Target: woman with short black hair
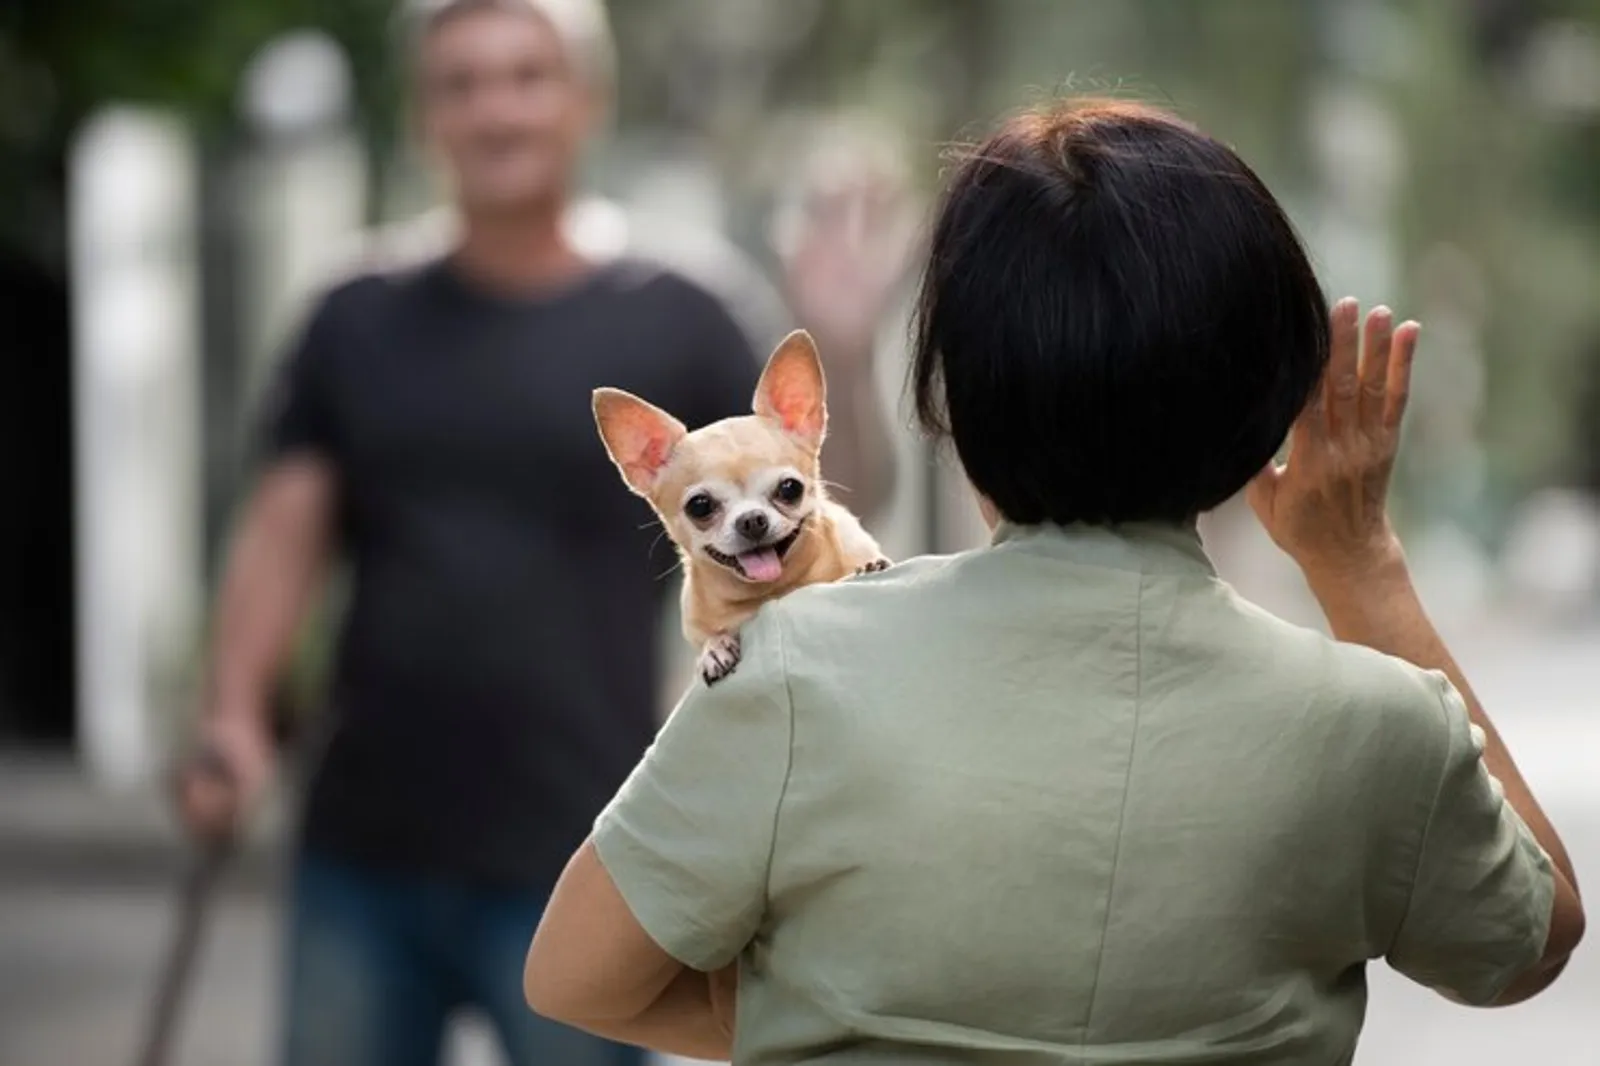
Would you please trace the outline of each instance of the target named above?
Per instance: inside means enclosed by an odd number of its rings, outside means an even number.
[[[933,229],[910,383],[925,427],[951,440],[995,530],[990,546],[800,592],[768,606],[744,629],[741,667],[715,687],[692,689],[567,869],[529,951],[525,992],[536,1010],[613,1038],[734,1063],[1348,1063],[1365,1013],[1364,965],[1375,958],[1461,1002],[1494,1006],[1529,998],[1556,978],[1583,932],[1583,914],[1566,851],[1421,608],[1384,508],[1418,329],[1343,301],[1329,315],[1312,269],[1280,206],[1233,151],[1171,115],[1131,103],[1086,101],[1014,118],[957,167]],[[1286,624],[1239,600],[1210,567],[1194,519],[1244,489],[1273,539],[1301,566],[1338,640]]]
[[[1043,111],[1016,118],[957,168],[936,221],[922,294],[911,377],[918,414],[926,430],[951,436],[968,477],[1009,520],[1022,525],[1187,521],[1232,497],[1272,457],[1323,371],[1328,355],[1328,310],[1322,290],[1286,216],[1255,174],[1230,149],[1157,110],[1116,102]]]

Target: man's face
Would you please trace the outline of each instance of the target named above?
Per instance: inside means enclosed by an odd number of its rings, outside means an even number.
[[[577,70],[556,32],[543,18],[531,11],[487,7],[448,16],[424,38],[420,57],[420,117],[425,138],[446,169],[461,209],[494,214],[549,203],[562,197],[590,126],[594,108],[593,92]]]

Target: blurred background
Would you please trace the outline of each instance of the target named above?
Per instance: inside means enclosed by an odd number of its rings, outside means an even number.
[[[1312,247],[1329,293],[1388,303],[1425,326],[1397,505],[1424,594],[1583,870],[1600,869],[1600,503],[1600,0],[610,0],[622,79],[609,134],[590,160],[587,199],[571,223],[596,248],[638,247],[670,258],[721,290],[756,329],[774,315],[773,267],[795,169],[873,153],[901,168],[926,199],[938,187],[940,149],[999,113],[1060,92],[1112,92],[1167,104],[1236,146],[1283,198]],[[163,802],[161,775],[190,704],[208,597],[244,474],[243,445],[258,386],[308,297],[354,257],[428,236],[433,191],[409,137],[387,0],[7,0],[0,10],[0,319],[11,377],[0,396],[0,1065],[60,1066],[131,1061],[168,928],[182,849]],[[1548,995],[1512,1012],[1468,1013],[1373,970],[1373,1009],[1358,1064],[1600,1063],[1600,952],[1588,949]],[[181,1045],[186,1064],[266,1064],[275,984],[279,817],[268,816],[226,885]],[[883,396],[902,432],[899,493],[880,537],[892,556],[972,546],[980,531],[961,486],[911,435],[900,402],[903,322],[883,334]],[[1247,595],[1301,622],[1318,623],[1296,575],[1234,503],[1206,521],[1218,565]],[[314,626],[284,699],[295,707],[316,682],[323,630]],[[495,1049],[468,1024],[453,1052],[461,1066],[495,1063]]]

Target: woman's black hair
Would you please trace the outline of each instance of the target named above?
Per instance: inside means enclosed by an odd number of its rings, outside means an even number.
[[[1064,103],[1014,118],[959,162],[934,222],[919,306],[909,383],[923,430],[952,440],[971,483],[1011,522],[1067,524],[1189,520],[1234,496],[1272,458],[1322,375],[1329,347],[1327,302],[1288,217],[1256,175],[1231,149],[1162,110],[1122,101]]]

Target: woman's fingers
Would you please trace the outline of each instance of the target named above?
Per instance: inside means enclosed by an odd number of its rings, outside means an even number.
[[[1394,332],[1388,360],[1383,417],[1383,423],[1386,428],[1397,429],[1401,423],[1409,395],[1413,361],[1421,326],[1413,321],[1408,321],[1397,328]]]
[[[1362,442],[1380,439],[1385,431],[1400,425],[1409,393],[1412,363],[1420,328],[1414,321],[1395,327],[1387,307],[1374,308],[1363,324],[1357,302],[1351,297],[1338,301],[1330,312],[1330,352],[1328,366],[1306,408],[1292,428],[1290,465],[1295,467],[1298,475],[1316,477],[1325,459],[1350,447],[1364,454]],[[1275,489],[1286,469],[1269,466],[1252,487],[1258,497]]]
[[[1359,413],[1359,306],[1354,298],[1346,298],[1339,301],[1332,310],[1330,356],[1322,388],[1329,435],[1341,433],[1353,424]]]
[[[1371,311],[1366,320],[1360,365],[1360,420],[1364,427],[1376,428],[1382,425],[1386,407],[1386,397],[1393,332],[1392,315],[1388,308],[1380,306]]]

